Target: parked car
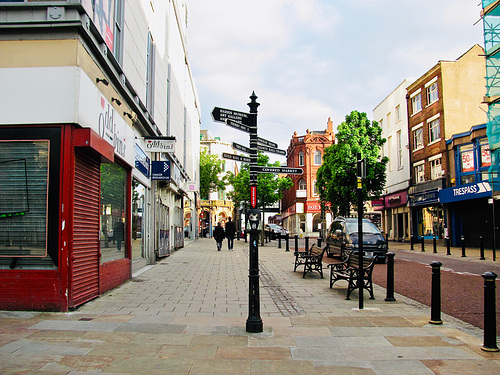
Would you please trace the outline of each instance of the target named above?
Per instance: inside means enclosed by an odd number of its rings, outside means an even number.
[[[277,224],[265,224],[264,230],[266,235],[270,235],[270,238],[273,240],[277,239],[279,235],[280,236],[284,237],[289,232]]]
[[[327,255],[330,257],[337,256],[344,260],[349,253],[353,251],[357,252],[359,248],[358,227],[358,218],[349,218],[339,217],[334,220],[329,229],[326,240],[327,248]],[[377,262],[384,263],[387,257],[387,244],[385,238],[377,227],[368,219],[362,219],[363,241],[363,249],[365,256],[375,256]]]

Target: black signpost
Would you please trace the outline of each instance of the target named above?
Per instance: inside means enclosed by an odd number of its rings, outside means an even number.
[[[263,324],[260,314],[259,276],[258,253],[258,228],[261,217],[261,213],[257,206],[257,173],[273,173],[302,174],[303,170],[299,168],[273,167],[265,167],[257,165],[258,150],[282,155],[286,155],[286,152],[277,148],[278,144],[266,140],[257,136],[257,109],[260,104],[256,101],[257,97],[254,92],[250,97],[251,101],[247,104],[250,109],[249,113],[240,112],[228,109],[217,107],[212,111],[212,119],[217,122],[222,122],[229,126],[250,134],[249,138],[249,148],[234,142],[232,145],[234,149],[250,154],[249,158],[237,155],[224,153],[223,158],[247,162],[250,164],[250,203],[251,209],[247,211],[247,215],[250,225],[249,268],[249,314],[246,323],[246,332],[258,333],[263,332]]]

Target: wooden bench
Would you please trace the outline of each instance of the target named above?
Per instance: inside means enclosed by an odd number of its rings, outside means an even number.
[[[339,263],[333,263],[328,265],[330,268],[330,289],[337,280],[346,280],[348,283],[348,287],[346,299],[349,300],[350,295],[353,290],[358,289],[359,261],[359,257],[358,253],[351,252],[343,262]],[[376,257],[363,257],[363,288],[367,290],[370,294],[370,299],[374,299],[373,290],[372,275]]]
[[[302,265],[304,266],[303,279],[308,272],[318,271],[323,279],[323,266],[322,262],[326,247],[323,249],[313,244],[310,249],[303,252],[299,252],[295,253],[295,257],[294,273],[298,267]]]

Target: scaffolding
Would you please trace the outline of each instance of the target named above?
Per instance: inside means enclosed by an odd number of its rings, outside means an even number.
[[[487,134],[489,141],[491,161],[491,165],[489,170],[490,182],[494,192],[500,191],[500,0],[482,0],[482,7],[481,16],[483,20],[484,32],[484,42],[486,58],[486,92],[485,101],[488,105],[487,120]]]

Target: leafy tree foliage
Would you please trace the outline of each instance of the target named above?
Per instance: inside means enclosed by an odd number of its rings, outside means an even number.
[[[219,176],[222,171],[222,162],[217,155],[210,155],[206,149],[202,149],[200,155],[200,194],[202,199],[208,199],[210,191],[216,191],[225,187],[224,179]]]
[[[357,203],[357,152],[361,153],[361,157],[365,159],[366,167],[366,178],[363,182],[362,194],[364,199],[379,197],[386,182],[386,167],[389,159],[380,155],[381,148],[386,141],[382,136],[382,130],[376,121],[370,122],[366,114],[353,110],[338,127],[338,132],[336,136],[336,143],[325,149],[322,166],[317,171],[317,185],[322,203],[330,204],[330,211],[334,214],[349,216],[352,206]]]

